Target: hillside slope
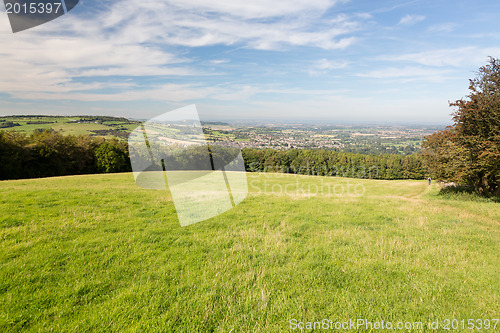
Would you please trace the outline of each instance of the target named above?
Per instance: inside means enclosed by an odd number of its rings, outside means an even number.
[[[285,175],[249,174],[250,195],[242,204],[220,216],[185,228],[180,228],[169,192],[138,189],[130,173],[0,182],[0,331],[86,331],[279,332],[289,330],[292,318],[303,322],[320,320],[345,321],[361,318],[371,321],[410,322],[451,319],[491,319],[499,316],[500,264],[500,204],[477,199],[464,201],[437,195],[437,187],[422,181],[382,181]]]

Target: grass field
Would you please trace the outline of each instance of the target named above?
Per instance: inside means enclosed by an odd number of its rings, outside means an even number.
[[[117,137],[113,135],[98,135],[95,131],[106,131],[114,130],[128,134],[140,124],[136,122],[112,121],[104,121],[99,123],[91,122],[77,122],[82,117],[53,117],[47,116],[43,117],[31,116],[9,116],[5,117],[0,117],[0,120],[13,122],[19,124],[19,126],[4,128],[2,130],[23,132],[29,135],[36,130],[54,130],[66,135],[94,135],[110,138]]]
[[[500,204],[468,195],[440,196],[437,188],[422,181],[386,181],[261,174],[249,174],[250,194],[242,204],[220,216],[185,228],[180,228],[169,192],[138,189],[131,174],[112,174],[0,182],[0,331],[60,331],[248,332],[281,332],[290,330],[292,318],[303,322],[329,319],[336,321],[366,319],[370,321],[412,322],[451,319],[499,319],[500,307]]]

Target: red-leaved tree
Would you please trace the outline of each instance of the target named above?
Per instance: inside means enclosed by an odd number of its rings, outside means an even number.
[[[457,109],[453,116],[454,125],[425,138],[423,145],[423,154],[433,175],[439,179],[458,182],[464,185],[472,186],[477,192],[487,194],[500,194],[500,59],[490,58],[489,63],[479,69],[477,77],[471,80],[469,86],[470,94],[464,98],[449,104]]]

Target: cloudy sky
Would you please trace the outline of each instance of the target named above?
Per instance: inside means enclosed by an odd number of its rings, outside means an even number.
[[[467,95],[468,81],[490,56],[500,57],[500,1],[496,0],[230,0],[100,0],[80,0],[80,4],[66,15],[36,28],[13,34],[4,7],[0,3],[0,115],[25,114],[56,114],[65,115],[88,114],[114,115],[145,119],[190,104],[196,104],[203,119],[231,120],[236,119],[295,121],[306,120],[448,123],[452,110],[447,103]]]

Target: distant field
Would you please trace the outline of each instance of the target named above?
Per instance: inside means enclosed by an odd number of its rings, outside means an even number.
[[[54,130],[66,135],[86,135],[99,136],[108,138],[117,137],[123,139],[127,137],[133,129],[135,129],[139,124],[138,122],[123,120],[93,120],[91,116],[86,119],[85,116],[66,117],[26,116],[13,116],[9,117],[0,117],[0,130],[12,130],[22,132],[29,134],[36,130]],[[2,124],[6,122],[11,122],[19,125],[17,126],[2,128]]]
[[[297,124],[274,127],[267,125],[233,125],[217,122],[202,122],[206,141],[211,142],[217,142],[232,145],[236,142],[243,148],[268,148],[281,150],[294,148],[303,149],[332,149],[365,154],[394,154],[409,155],[419,151],[423,137],[443,128],[419,126],[413,127],[389,126],[382,127],[350,126],[344,128],[340,125],[326,125],[310,126]],[[30,134],[37,130],[54,130],[64,135],[87,135],[126,140],[131,132],[141,124],[141,122],[121,118],[101,116],[9,116],[0,118],[0,131],[18,131]],[[177,139],[175,133],[181,129],[173,127],[167,130],[172,132],[172,139]]]
[[[220,216],[185,228],[180,227],[170,195],[167,191],[144,190],[137,187],[131,174],[111,174],[0,182],[0,332],[76,331],[239,332],[290,332],[290,320],[317,321],[327,318],[336,321],[362,318],[371,321],[410,322],[451,319],[490,319],[500,317],[500,204],[471,196],[438,196],[436,187],[421,181],[384,181],[285,175],[249,174],[250,195],[242,204]]]

